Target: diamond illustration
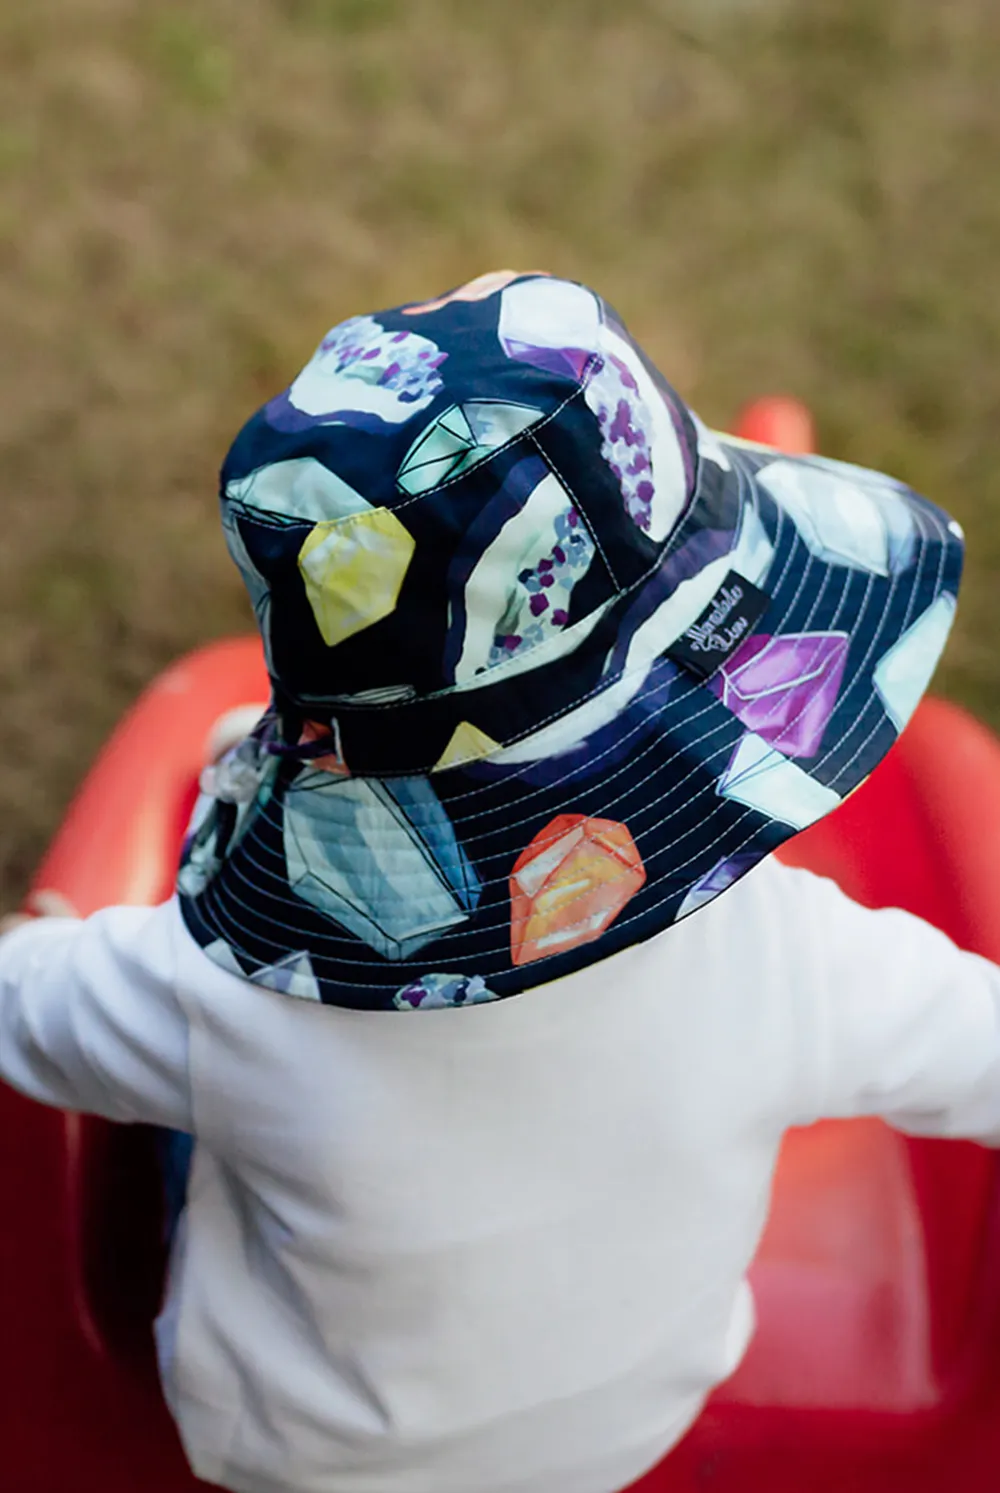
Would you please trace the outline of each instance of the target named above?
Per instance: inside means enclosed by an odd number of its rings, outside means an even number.
[[[432,770],[436,772],[481,759],[499,750],[499,743],[475,726],[467,722],[460,722],[454,731],[446,747]]]
[[[316,525],[303,544],[297,559],[309,602],[324,642],[333,646],[392,613],[416,545],[411,535],[389,510],[378,508],[358,515]]]
[[[479,464],[542,417],[543,411],[531,407],[500,401],[483,400],[453,405],[435,420],[415,441],[402,462],[397,478],[399,488],[411,495],[425,493]]]
[[[944,647],[955,617],[956,599],[951,593],[943,592],[882,657],[875,668],[873,677],[875,688],[898,732],[904,728],[929,684]]]
[[[677,911],[676,920],[683,918],[714,899],[733,884],[756,864],[760,857],[747,853],[741,853],[718,861],[715,866],[692,886]]]
[[[848,654],[849,638],[845,633],[805,633],[774,637],[763,635],[751,636],[721,667],[707,684],[743,724],[769,744],[794,757],[813,756],[819,749],[823,734],[836,705]]]
[[[225,970],[242,978],[246,978],[245,972],[239,964],[230,946],[221,939],[216,939],[204,947],[204,952],[209,959],[218,966]]]
[[[431,973],[400,989],[394,996],[393,1005],[400,1010],[421,1010],[450,1008],[485,1003],[496,999],[494,993],[488,989],[480,976],[469,977],[457,975]]]
[[[913,513],[896,485],[874,473],[867,474],[861,469],[849,469],[854,480],[826,467],[805,462],[777,461],[757,471],[757,480],[791,516],[811,553],[828,563],[859,569],[883,577],[898,573],[912,562],[918,536]]]
[[[646,875],[640,854],[626,825],[614,821],[569,814],[557,816],[531,841],[516,862],[510,878],[512,963],[519,965],[572,949],[598,938],[645,883]]]
[[[226,498],[256,512],[308,522],[329,521],[372,510],[372,506],[347,483],[315,458],[308,457],[270,463],[241,478],[230,481],[226,487]]]
[[[299,950],[286,956],[272,965],[257,970],[249,977],[251,982],[296,998],[320,1001],[321,995],[308,953]]]
[[[446,813],[426,779],[403,778],[384,783],[374,780],[339,778],[307,768],[298,774],[286,796],[284,808],[284,846],[290,886],[297,896],[350,931],[388,960],[404,959],[451,928],[464,922],[479,900],[480,882],[458,842]]]
[[[749,733],[741,739],[717,787],[718,795],[753,809],[773,820],[801,829],[814,822],[837,807],[841,801],[839,795],[816,780],[757,735]]]

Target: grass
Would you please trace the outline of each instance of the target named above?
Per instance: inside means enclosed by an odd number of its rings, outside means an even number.
[[[987,0],[623,0],[506,0],[502,6],[453,0],[36,0],[0,10],[0,423],[4,536],[0,559],[0,903],[12,904],[100,742],[139,687],[181,649],[248,624],[248,610],[216,529],[215,472],[232,433],[256,404],[286,383],[330,324],[350,313],[424,295],[497,265],[544,268],[594,282],[619,308],[671,378],[707,419],[724,424],[755,393],[787,389],[812,403],[826,452],[894,471],[956,512],[969,532],[970,560],[959,625],[937,685],[1000,727],[1000,668],[995,653],[1000,534],[1000,193],[996,192],[1000,120],[993,98],[1000,61],[1000,7]]]

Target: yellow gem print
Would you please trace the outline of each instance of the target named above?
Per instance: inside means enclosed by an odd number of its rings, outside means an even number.
[[[303,544],[297,559],[310,605],[324,641],[332,647],[387,616],[394,610],[415,546],[412,536],[388,509],[379,508],[316,525]]]
[[[499,749],[499,744],[487,734],[469,722],[460,722],[432,771],[440,771],[480,759]]]

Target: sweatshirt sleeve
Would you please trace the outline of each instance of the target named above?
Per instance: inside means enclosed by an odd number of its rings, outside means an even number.
[[[174,911],[170,903],[158,908],[113,907],[82,921],[50,917],[22,926],[0,938],[0,1079],[41,1103],[124,1121],[142,1121],[184,1130],[191,1130],[187,1020],[176,996]]]
[[[960,950],[947,936],[921,919],[900,910],[869,910],[849,899],[832,881],[780,866],[781,921],[787,941],[789,987],[801,1001],[811,1027],[801,1051],[804,1057],[800,1123],[822,1117],[879,1116],[908,1133],[942,1137],[962,1137],[1000,1146],[1000,968],[983,958]]]

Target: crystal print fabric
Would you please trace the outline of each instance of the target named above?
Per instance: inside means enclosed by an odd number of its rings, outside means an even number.
[[[657,703],[677,671],[662,655],[695,620],[718,589],[732,567],[756,585],[765,581],[775,552],[755,509],[748,503],[741,516],[738,532],[730,540],[732,547],[717,559],[710,559],[691,577],[683,580],[661,601],[651,586],[645,607],[625,617],[616,648],[605,658],[600,686],[577,708],[501,750],[496,760],[505,764],[534,763],[543,758],[558,759],[603,732],[616,721],[622,721],[633,706]]]
[[[896,728],[901,731],[908,722],[928,685],[954,620],[956,601],[950,593],[942,593],[935,601],[880,659],[874,671],[874,686]]]
[[[443,753],[435,764],[434,771],[442,771],[473,762],[496,753],[500,749],[498,743],[474,725],[463,721],[457,725]]]
[[[597,417],[602,437],[602,455],[620,484],[626,510],[635,523],[646,532],[650,529],[654,490],[652,463],[647,433],[650,423],[648,410],[641,397],[636,379],[622,360],[611,355],[605,359],[588,384],[587,402]]]
[[[424,315],[441,309],[456,302],[476,302],[492,296],[513,281],[523,278],[519,272],[507,270],[488,272],[445,294],[428,301],[402,307],[402,314],[409,316]],[[535,273],[544,276],[544,271]]]
[[[821,784],[784,756],[759,735],[748,733],[740,742],[719,784],[718,791],[722,797],[755,810],[773,820],[796,829],[803,829],[837,807],[841,800],[833,790]]]
[[[560,480],[550,473],[545,476],[484,552],[469,577],[465,590],[466,633],[455,676],[459,684],[520,656],[525,659],[568,627],[573,588],[589,567],[595,552],[594,542]]]
[[[731,886],[757,862],[753,855],[737,855],[719,860],[711,870],[699,879],[685,896],[678,909],[677,916],[678,921],[705,905]]]
[[[912,563],[916,540],[916,522],[901,493],[887,481],[865,484],[846,467],[847,476],[818,463],[807,466],[783,460],[769,465],[759,475],[758,479],[790,515],[812,553],[826,562],[863,569],[880,576],[893,575]]]
[[[265,658],[269,671],[273,668],[270,625],[271,593],[266,579],[257,568],[250,556],[238,524],[238,510],[227,506],[223,511],[223,533],[229,554],[236,565],[246,587],[262,642]]]
[[[566,814],[553,820],[528,846],[513,867],[511,882],[511,949],[515,965],[546,957],[546,953],[562,952],[598,938],[645,882],[645,869],[627,826],[608,820]]]
[[[318,983],[313,972],[309,954],[303,950],[286,956],[273,965],[256,970],[250,977],[252,982],[269,988],[279,993],[318,1002],[321,998]]]
[[[355,489],[313,457],[308,457],[270,463],[227,485],[228,512],[243,510],[266,516],[271,523],[277,519],[302,522],[312,526],[318,522],[332,522],[355,514],[371,512],[372,506]]]
[[[838,701],[850,640],[844,633],[753,636],[723,663],[710,685],[722,701],[750,731],[791,757],[811,757],[818,751],[827,726]]]
[[[491,1001],[496,998],[481,978],[432,973],[397,991],[393,1001],[395,1008],[401,1010],[427,1010],[477,1004]]]
[[[472,1009],[562,977],[696,913],[786,840],[834,809],[863,783],[894,743],[927,688],[954,618],[962,565],[962,530],[938,508],[894,478],[817,456],[789,456],[709,430],[686,406],[597,293],[572,281],[502,270],[418,302],[354,317],[329,331],[302,372],[248,421],[227,455],[219,484],[224,536],[251,598],[274,691],[270,708],[238,749],[207,772],[177,879],[182,916],[209,958],[278,997],[391,1013]]]
[[[305,591],[324,642],[330,646],[349,637],[391,613],[415,548],[413,538],[389,510],[373,509],[353,517],[317,524],[303,543],[297,560],[305,583]]]
[[[313,424],[340,423],[366,429],[400,424],[426,408],[443,384],[438,370],[448,355],[426,337],[411,331],[389,331],[371,316],[357,316],[333,328],[323,339],[313,357],[286,392],[267,406],[269,420],[280,430],[294,431]]]
[[[284,814],[284,845],[290,885],[294,894],[352,932],[389,960],[401,960],[468,916],[479,896],[479,884],[432,790],[416,780],[390,788],[362,780],[332,780],[306,769],[294,782],[286,798]]]
[[[522,557],[529,561],[517,572],[517,587],[495,633],[487,667],[505,662],[518,651],[535,647],[554,632],[567,626],[573,586],[589,565],[594,551],[593,543],[576,509],[571,506],[562,508],[551,518],[551,525],[533,534]]]
[[[477,465],[516,437],[542,417],[541,410],[495,401],[470,401],[462,405],[453,405],[419,436],[406,455],[397,477],[399,487],[406,493],[416,496],[435,488]]]
[[[584,380],[584,399],[597,420],[601,436],[601,455],[617,480],[625,510],[638,527],[661,540],[679,516],[687,497],[686,466],[680,436],[665,398],[652,381],[634,344],[619,333],[602,312],[600,300],[583,287],[555,281],[521,280],[503,290],[499,328],[500,341],[508,356],[546,370],[564,371]]]

